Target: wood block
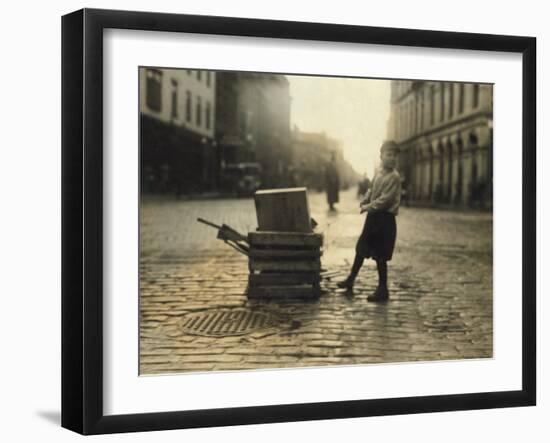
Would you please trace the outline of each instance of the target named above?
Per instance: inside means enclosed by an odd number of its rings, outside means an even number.
[[[248,237],[248,241],[250,245],[261,246],[278,246],[313,247],[320,247],[323,243],[323,235],[318,233],[307,233],[285,232],[261,231],[257,231],[255,232],[249,232]]]
[[[310,285],[297,285],[293,286],[273,286],[249,287],[247,293],[248,298],[259,299],[287,299],[291,298],[314,299],[318,298],[320,295],[320,291],[316,288]]]
[[[319,272],[321,267],[320,259],[282,260],[265,259],[255,258],[249,258],[249,267],[250,271],[265,271],[288,272]]]
[[[320,282],[320,274],[312,272],[296,273],[286,272],[288,273],[267,273],[252,274],[249,275],[249,286],[272,286],[295,285],[318,285]]]
[[[258,230],[263,231],[294,232],[312,232],[311,221],[306,188],[287,188],[283,189],[273,189],[256,191],[254,198],[255,202],[258,225]]]
[[[255,248],[251,248],[248,253],[248,257],[259,258],[271,258],[275,259],[282,258],[295,259],[306,258],[318,258],[323,254],[318,248],[312,249],[279,249],[267,248],[261,249]]]

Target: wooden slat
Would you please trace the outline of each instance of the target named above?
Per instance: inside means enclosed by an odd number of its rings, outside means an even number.
[[[266,231],[281,231],[312,232],[310,215],[306,188],[273,189],[257,191],[254,197],[259,230]]]
[[[248,233],[248,240],[250,245],[265,246],[290,246],[313,247],[320,247],[323,243],[323,238],[322,234],[316,233],[277,232],[267,231],[257,231]]]
[[[304,271],[315,272],[319,272],[321,267],[319,259],[299,260],[274,260],[254,258],[249,258],[249,269],[252,271],[271,271],[294,272],[300,272]]]
[[[249,257],[260,258],[286,258],[290,259],[299,258],[318,258],[323,254],[318,248],[310,249],[274,249],[270,248],[266,249],[251,248],[248,253]]]
[[[320,275],[314,272],[302,273],[291,273],[289,272],[285,273],[269,273],[249,274],[249,286],[267,286],[271,285],[280,286],[286,285],[317,284],[320,282]]]
[[[247,294],[248,298],[259,299],[287,299],[291,298],[314,299],[318,298],[320,295],[320,291],[316,288],[312,286],[300,285],[294,286],[273,286],[249,287]]]

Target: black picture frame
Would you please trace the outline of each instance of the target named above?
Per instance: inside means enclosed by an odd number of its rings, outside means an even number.
[[[85,9],[63,16],[62,21],[62,426],[83,434],[97,434],[311,420],[525,406],[536,404],[536,38],[526,37],[416,30],[219,17]],[[433,48],[446,48],[517,53],[522,54],[522,132],[523,185],[522,330],[522,388],[516,391],[492,392],[298,404],[290,404],[106,416],[103,411],[103,345],[102,341],[103,277],[103,31],[109,28],[308,40]]]

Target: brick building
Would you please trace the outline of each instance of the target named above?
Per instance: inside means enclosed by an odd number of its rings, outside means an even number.
[[[342,190],[354,184],[359,180],[359,175],[355,172],[350,164],[345,160],[340,142],[328,136],[324,133],[306,132],[301,131],[295,126],[292,132],[292,159],[291,163],[294,175],[294,181],[293,185],[307,187],[308,189],[321,191],[325,189],[325,169],[333,154],[335,155],[337,168]]]
[[[216,183],[217,144],[215,140],[216,84],[216,73],[211,71],[175,69],[147,68],[140,68],[139,76],[140,94],[140,134],[141,180],[142,192],[181,193],[203,191],[213,189]]]
[[[391,90],[391,109],[388,127],[388,138],[393,139],[399,144],[401,149],[399,167],[411,201],[422,203],[443,203],[458,206],[473,206],[490,207],[492,203],[492,137],[493,108],[492,103],[492,85],[485,84],[417,81],[392,81]]]

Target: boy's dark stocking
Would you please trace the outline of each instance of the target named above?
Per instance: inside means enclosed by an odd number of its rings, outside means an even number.
[[[365,258],[360,255],[356,254],[349,277],[348,278],[352,281],[354,281],[358,274],[362,266]]]
[[[387,288],[387,262],[382,260],[376,260],[377,266],[379,279],[379,283],[377,288],[373,294],[367,297],[368,301],[376,302],[380,302],[387,301],[389,297],[389,292]]]
[[[345,280],[336,284],[338,287],[351,289],[358,274],[362,266],[364,261],[364,257],[358,254],[356,254],[350,273],[346,280]]]
[[[379,279],[379,285],[377,286],[387,288],[387,262],[382,260],[377,260],[376,263],[377,263],[377,267]]]

